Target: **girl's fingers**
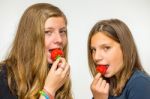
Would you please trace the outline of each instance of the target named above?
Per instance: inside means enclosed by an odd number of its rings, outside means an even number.
[[[105,91],[107,92],[109,89],[109,83],[105,82],[107,81],[102,78],[100,73],[98,73],[95,77],[91,85],[91,89],[95,90],[96,92],[96,90],[101,92],[102,91],[106,92]]]
[[[105,89],[108,90],[109,90],[109,83],[106,83]]]
[[[60,58],[60,62],[58,64],[58,70],[64,71],[66,66],[66,60],[64,58]]]
[[[55,70],[53,71],[57,70],[58,65],[60,61],[60,58],[58,59],[57,60],[53,62],[51,69],[51,70]]]
[[[104,79],[100,77],[96,84],[96,87],[99,88],[100,88],[103,80]]]
[[[70,70],[70,65],[66,63],[63,73],[65,74],[69,72]]]
[[[95,91],[97,88],[97,84],[99,80],[101,75],[100,74],[99,72],[97,75],[96,73],[96,77],[95,75],[93,82],[92,80],[92,83],[90,87],[92,91]]]
[[[106,86],[106,82],[107,81],[103,80],[101,82],[100,88],[105,88]]]
[[[61,58],[55,59],[57,60],[53,62],[51,69],[52,70],[56,71],[58,69],[62,71],[65,69],[65,65],[66,63],[65,59],[60,57]]]
[[[96,85],[98,82],[101,76],[101,74],[99,72],[95,77],[92,83],[92,85]]]

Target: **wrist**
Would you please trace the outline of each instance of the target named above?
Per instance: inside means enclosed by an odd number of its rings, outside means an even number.
[[[43,91],[47,93],[50,98],[50,99],[54,99],[55,93],[55,91],[49,90],[49,89],[45,87],[44,86]]]
[[[45,86],[42,88],[46,90],[54,96],[55,96],[56,91],[55,90],[51,85],[51,87],[49,86]]]

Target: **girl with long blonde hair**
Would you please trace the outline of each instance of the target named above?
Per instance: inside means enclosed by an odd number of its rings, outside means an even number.
[[[49,99],[53,98],[58,99],[72,99],[71,87],[70,74],[70,66],[67,62],[68,43],[67,34],[67,21],[66,17],[62,11],[57,7],[51,4],[45,3],[39,3],[31,6],[25,11],[20,20],[14,41],[12,47],[8,56],[0,65],[0,98],[3,99]],[[52,61],[51,56],[51,51],[54,49],[60,49],[64,51],[64,56],[55,61]]]

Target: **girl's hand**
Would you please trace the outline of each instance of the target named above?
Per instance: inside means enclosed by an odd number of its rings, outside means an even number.
[[[60,57],[62,58],[60,58],[55,61],[54,62],[49,72],[45,82],[44,88],[50,93],[54,96],[55,96],[56,91],[63,85],[69,76],[70,72],[70,67],[69,65],[64,58]]]
[[[108,99],[109,91],[109,83],[105,82],[107,81],[102,78],[100,73],[98,73],[95,77],[91,85],[91,90],[94,97],[94,99]]]

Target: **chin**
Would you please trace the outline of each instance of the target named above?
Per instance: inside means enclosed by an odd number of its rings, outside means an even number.
[[[108,78],[112,77],[112,75],[107,73],[103,76],[106,78]]]
[[[51,59],[47,58],[49,59],[47,59],[49,64],[52,64],[53,63]]]

